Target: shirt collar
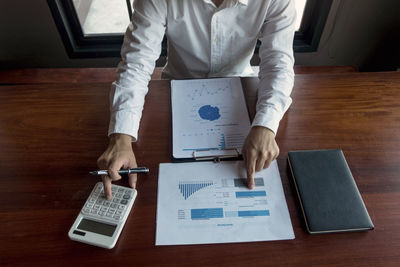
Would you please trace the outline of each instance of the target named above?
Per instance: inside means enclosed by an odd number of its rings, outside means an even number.
[[[234,0],[236,1],[232,3],[237,3],[235,4],[239,3],[246,6],[248,5],[248,0]],[[205,2],[207,2],[211,4],[213,2],[210,0],[205,0]]]

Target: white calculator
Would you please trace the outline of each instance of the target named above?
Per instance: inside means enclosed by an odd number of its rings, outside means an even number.
[[[113,184],[111,188],[112,192],[112,197],[109,201],[105,197],[102,182],[98,182],[95,186],[79,214],[69,231],[68,236],[73,240],[101,247],[110,249],[114,247],[116,243],[135,200],[138,192],[134,189],[116,185]]]

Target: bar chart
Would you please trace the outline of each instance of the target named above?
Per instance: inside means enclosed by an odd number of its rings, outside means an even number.
[[[213,185],[213,182],[211,181],[203,181],[199,182],[193,182],[189,183],[183,182],[179,182],[179,184],[178,186],[181,193],[185,200],[186,200],[192,195],[196,192],[206,187]]]

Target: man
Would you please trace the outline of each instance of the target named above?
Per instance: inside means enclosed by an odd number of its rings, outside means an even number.
[[[241,151],[246,165],[249,189],[254,187],[254,173],[268,167],[271,162],[278,156],[279,150],[275,138],[279,122],[291,103],[290,95],[294,81],[293,66],[294,62],[292,46],[294,37],[295,11],[293,0],[135,0],[132,21],[127,30],[121,52],[122,60],[118,67],[117,81],[113,83],[110,94],[111,116],[109,130],[110,142],[108,147],[98,160],[98,167],[109,170],[109,176],[102,177],[107,198],[111,198],[111,182],[119,179],[118,170],[122,168],[132,168],[137,166],[131,143],[136,140],[141,115],[148,84],[161,48],[161,43],[165,33],[168,39],[168,62],[163,71],[164,77],[170,77],[175,79],[238,76],[254,76],[250,63],[257,39],[261,40],[262,44],[259,53],[261,61],[260,65],[257,110],[252,126]],[[136,174],[130,174],[129,185],[135,189],[137,178]]]

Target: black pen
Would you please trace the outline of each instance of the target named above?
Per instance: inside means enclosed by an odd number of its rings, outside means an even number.
[[[150,170],[146,167],[137,167],[139,168],[123,169],[119,170],[118,173],[121,174],[141,173],[148,173],[149,171]],[[97,171],[93,171],[89,172],[90,174],[95,175],[108,175],[108,171],[106,170],[99,170]]]

